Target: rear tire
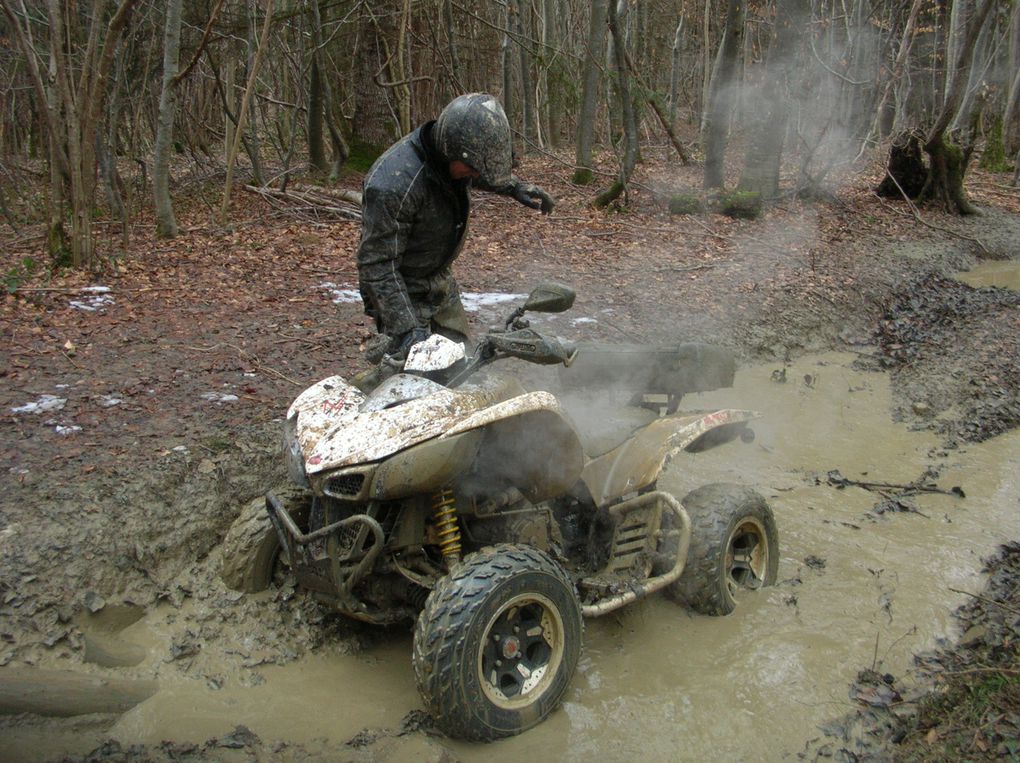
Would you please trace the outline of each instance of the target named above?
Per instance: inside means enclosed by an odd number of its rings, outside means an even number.
[[[248,502],[229,529],[223,542],[221,577],[228,588],[247,593],[256,593],[267,589],[280,569],[285,563],[280,554],[281,548],[278,536],[267,511],[265,497],[258,497]],[[308,491],[295,487],[288,486],[274,493],[299,526],[306,526],[310,512],[312,497]]]
[[[558,706],[572,678],[580,652],[583,627],[580,608],[573,584],[559,565],[545,554],[528,546],[503,544],[469,555],[454,573],[442,579],[430,595],[415,627],[413,660],[417,685],[424,705],[442,731],[452,737],[484,742],[516,735],[540,723]]]
[[[711,615],[725,615],[731,613],[737,605],[736,597],[741,591],[758,589],[776,583],[779,557],[778,533],[773,513],[764,498],[755,491],[735,484],[717,483],[703,486],[690,493],[681,501],[691,520],[692,534],[686,565],[680,578],[666,590],[669,596],[699,613]]]

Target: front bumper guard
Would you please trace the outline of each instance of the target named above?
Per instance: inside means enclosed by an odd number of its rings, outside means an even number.
[[[266,497],[266,509],[278,536],[284,554],[300,585],[331,600],[340,609],[356,617],[368,615],[366,605],[353,595],[353,588],[370,573],[384,546],[384,533],[378,521],[365,514],[353,515],[308,533],[302,531],[276,496],[270,493]],[[312,543],[323,540],[326,554],[316,553]]]

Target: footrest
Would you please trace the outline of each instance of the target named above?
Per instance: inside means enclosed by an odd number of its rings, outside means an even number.
[[[650,575],[653,557],[658,547],[662,513],[662,502],[653,492],[648,500],[640,501],[641,496],[633,502],[624,503],[612,508],[610,514],[617,514],[607,565],[593,576],[582,580],[581,585],[586,588],[607,590],[622,579],[627,581],[642,580]]]
[[[615,521],[608,560],[603,568],[591,576],[581,579],[578,584],[584,600],[593,600],[591,604],[582,605],[582,613],[589,617],[612,611],[629,602],[658,590],[679,578],[685,562],[691,534],[689,517],[677,500],[668,493],[656,491],[641,495],[609,508],[609,514]],[[675,544],[667,544],[676,549],[676,557],[668,573],[652,576],[654,563],[667,539],[666,534],[675,535]],[[671,521],[663,522],[665,516],[670,516]]]

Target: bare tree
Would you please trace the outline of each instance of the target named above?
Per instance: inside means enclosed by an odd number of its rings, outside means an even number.
[[[738,60],[742,45],[743,33],[743,0],[727,0],[726,22],[717,61],[711,82],[708,108],[703,132],[705,149],[704,182],[705,189],[716,189],[724,186],[724,163],[728,132],[728,124],[732,103]]]
[[[92,219],[96,193],[97,161],[96,145],[118,42],[137,0],[121,0],[103,24],[111,6],[106,1],[98,0],[93,4],[86,37],[82,40],[79,16],[69,21],[70,8],[56,0],[47,0],[45,8],[48,22],[49,70],[47,78],[43,81],[31,35],[31,22],[24,1],[20,0],[17,15],[12,0],[2,0],[4,13],[13,24],[21,47],[29,62],[36,90],[45,109],[50,144],[51,186],[49,240],[50,253],[59,262],[63,261],[66,244],[63,225],[64,181],[69,180],[71,208],[70,265],[91,266],[95,260]]]
[[[598,106],[598,94],[600,78],[599,58],[604,45],[608,4],[612,0],[592,0],[590,7],[590,24],[584,52],[584,70],[580,110],[577,125],[575,170],[572,181],[579,184],[588,184],[593,180],[592,163],[592,156],[596,118]]]
[[[801,46],[802,32],[811,16],[810,0],[776,0],[775,32],[769,48],[767,63],[768,68],[757,111],[759,116],[749,137],[747,154],[739,185],[740,189],[759,193],[765,199],[778,195],[781,160],[792,102],[790,95],[790,81],[798,70],[797,52]]]
[[[638,143],[637,126],[631,93],[629,69],[627,64],[628,54],[626,47],[626,38],[619,22],[619,6],[615,0],[610,0],[608,11],[608,23],[612,38],[614,59],[617,76],[624,133],[623,141],[624,146],[618,179],[607,189],[593,199],[593,205],[597,208],[606,207],[618,198],[626,189],[638,158]]]
[[[929,158],[928,179],[920,195],[921,200],[934,201],[948,210],[963,214],[973,214],[978,211],[968,200],[964,191],[963,182],[970,154],[948,140],[947,132],[963,103],[970,68],[973,61],[976,44],[989,13],[996,0],[981,0],[974,10],[962,23],[958,30],[954,29],[954,36],[962,34],[962,39],[956,39],[958,54],[952,63],[942,108],[925,137],[924,149]]]
[[[156,218],[156,235],[162,239],[177,236],[178,228],[172,205],[169,189],[169,160],[175,111],[174,104],[174,81],[178,72],[181,26],[182,0],[167,0],[164,39],[162,87],[159,103],[157,129],[154,151],[153,180],[154,201]]]
[[[669,123],[672,128],[676,123],[679,95],[681,58],[685,18],[681,15],[675,30],[671,53],[671,69],[669,99]]]
[[[225,224],[229,208],[235,162],[244,130],[250,103],[254,92],[259,69],[264,58],[268,47],[269,32],[271,28],[274,5],[274,0],[267,0],[261,33],[250,69],[248,79],[238,112],[234,138],[229,148],[227,156],[227,173],[219,215],[220,224]]]

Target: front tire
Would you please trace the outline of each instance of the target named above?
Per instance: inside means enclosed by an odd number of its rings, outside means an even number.
[[[545,554],[528,546],[503,544],[469,555],[453,573],[440,581],[430,595],[415,627],[413,660],[417,685],[425,706],[443,732],[452,737],[484,742],[515,735],[540,723],[559,705],[572,677],[579,657],[583,628],[580,608],[573,584],[559,565]]]
[[[279,538],[268,514],[265,497],[259,497],[248,502],[229,529],[223,541],[221,578],[229,588],[247,593],[261,592],[269,587],[283,563]],[[275,493],[299,526],[304,526],[309,518],[312,498],[308,491],[295,487],[287,487]]]
[[[735,484],[717,483],[703,486],[690,493],[681,501],[691,520],[692,534],[686,566],[680,578],[667,589],[668,595],[697,612],[710,615],[727,615],[735,609],[740,591],[755,590],[776,583],[779,560],[778,533],[773,513],[764,498],[755,491]]]

